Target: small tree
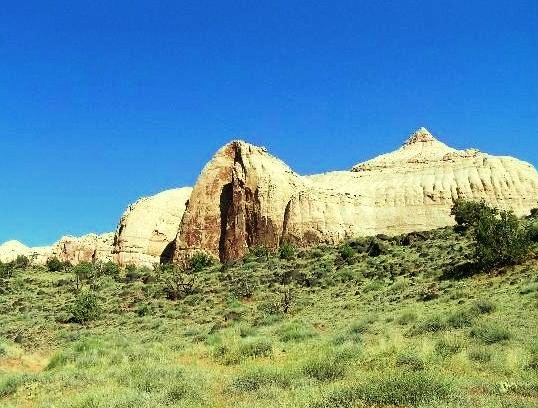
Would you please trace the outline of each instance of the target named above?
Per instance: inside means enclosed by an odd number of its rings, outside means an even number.
[[[30,261],[28,257],[24,255],[18,255],[15,260],[14,263],[14,268],[17,269],[22,269],[26,268],[30,265]]]
[[[480,218],[486,215],[493,215],[497,213],[497,209],[490,207],[483,201],[478,202],[474,201],[469,201],[458,197],[455,201],[451,210],[451,215],[453,215],[460,230],[466,230],[477,225]]]
[[[64,263],[61,261],[56,257],[52,257],[52,258],[47,259],[46,264],[47,269],[51,272],[57,272],[61,271],[64,267]]]
[[[459,227],[470,232],[474,242],[474,248],[475,262],[480,269],[485,269],[518,263],[527,255],[530,249],[530,232],[512,212],[491,207],[483,202],[470,202],[457,199],[451,211]]]
[[[74,266],[72,270],[75,276],[75,288],[78,292],[81,288],[82,281],[92,278],[94,274],[94,269],[92,264],[88,262],[81,262]]]
[[[72,320],[78,323],[84,323],[89,321],[98,319],[100,316],[102,311],[98,301],[97,296],[92,292],[86,291],[80,293],[76,298],[73,304],[68,307],[68,311],[74,316]]]
[[[101,262],[94,264],[94,268],[99,276],[110,276],[114,278],[114,279],[118,279],[120,274],[120,267],[115,263],[111,261],[107,261],[109,262]]]
[[[474,237],[476,242],[476,255],[479,265],[483,268],[488,268],[513,264],[518,263],[523,260],[528,253],[530,248],[529,232],[522,224],[518,218],[510,211],[500,211],[497,215],[492,212],[484,212],[479,219],[474,233]]]

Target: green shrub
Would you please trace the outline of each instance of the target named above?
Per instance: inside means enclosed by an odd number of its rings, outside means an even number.
[[[411,311],[408,311],[403,313],[397,318],[397,323],[403,326],[413,322],[416,321],[417,317],[416,313],[415,313]]]
[[[61,261],[56,257],[52,257],[52,258],[47,259],[46,264],[47,269],[51,272],[59,272],[63,270],[64,268],[64,263]]]
[[[281,341],[285,342],[294,341],[303,341],[307,339],[312,338],[318,334],[309,326],[296,322],[292,323],[288,323],[280,327],[276,332],[279,337]]]
[[[491,351],[484,347],[476,347],[468,351],[468,356],[470,360],[481,363],[486,363],[492,360],[492,355]]]
[[[511,339],[511,333],[507,329],[496,324],[491,322],[489,323],[483,323],[473,327],[471,331],[471,335],[486,344],[492,344]]]
[[[476,245],[475,248],[476,257],[479,265],[484,269],[499,266],[509,265],[518,263],[523,260],[530,250],[530,243],[528,231],[511,211],[501,211],[497,213],[486,214],[479,219],[474,236]]]
[[[435,345],[435,352],[439,355],[443,357],[448,357],[459,352],[464,348],[464,344],[462,340],[456,337],[449,336],[445,336],[437,341]]]
[[[229,388],[234,391],[245,392],[253,392],[265,386],[274,386],[280,388],[289,388],[292,384],[292,377],[291,372],[280,369],[255,367],[257,368],[247,369],[234,378]]]
[[[345,262],[349,264],[353,264],[356,256],[356,251],[348,244],[344,244],[339,247],[338,252],[341,257]]]
[[[483,201],[479,202],[471,201],[459,198],[454,201],[454,203],[450,214],[454,216],[457,225],[462,229],[467,229],[476,226],[483,214],[491,212],[493,210]]]
[[[196,284],[196,274],[192,270],[186,271],[182,270],[179,266],[173,265],[163,265],[158,272],[158,278],[164,293],[168,299],[173,300],[183,299],[195,292]]]
[[[358,320],[352,323],[349,327],[349,332],[353,334],[361,334],[365,333],[368,329],[376,320],[376,316],[369,314]]]
[[[4,376],[0,378],[0,398],[4,398],[9,396],[15,394],[18,388],[31,381],[31,377],[25,374],[10,374]]]
[[[75,300],[73,304],[68,307],[68,311],[72,314],[74,322],[80,323],[84,323],[90,321],[95,320],[99,318],[101,314],[101,308],[99,304],[97,296],[93,293],[88,291],[84,291],[79,294]]]
[[[280,245],[279,252],[279,257],[282,259],[286,260],[290,260],[294,258],[295,256],[296,250],[294,246],[290,243],[286,242],[284,242]]]
[[[345,377],[347,366],[344,360],[337,359],[335,355],[325,354],[307,359],[302,366],[302,372],[304,375],[319,381],[334,381]]]
[[[423,358],[414,351],[405,351],[397,354],[396,362],[397,366],[404,367],[408,368],[415,371],[422,370],[425,368],[425,363]]]
[[[447,324],[440,315],[434,315],[429,317],[425,320],[415,325],[411,332],[412,335],[418,334],[429,333],[433,333],[441,331],[447,329]]]
[[[452,384],[446,380],[433,374],[422,371],[398,373],[383,376],[371,377],[360,384],[341,386],[327,393],[318,400],[311,404],[311,408],[347,408],[353,406],[389,405],[394,406],[416,406],[427,403],[449,399],[453,392]]]
[[[474,254],[476,262],[480,268],[485,269],[500,266],[515,264],[523,260],[530,250],[530,232],[517,217],[510,211],[499,210],[489,206],[483,202],[475,202],[459,199],[455,201],[451,211],[459,227],[463,229],[470,229],[474,244]]]
[[[266,339],[256,339],[242,343],[241,343],[238,349],[239,355],[243,357],[267,357],[271,356],[273,352],[272,345],[271,341]]]
[[[14,268],[17,269],[23,269],[28,267],[29,265],[30,267],[30,261],[28,257],[24,255],[18,255],[14,261]]]
[[[189,258],[188,263],[188,268],[196,272],[199,272],[213,265],[215,260],[208,254],[200,251],[195,253]]]
[[[473,305],[473,308],[480,314],[489,314],[495,311],[496,307],[495,303],[487,299],[480,299],[476,301],[475,301]]]
[[[459,328],[470,327],[473,323],[474,319],[478,313],[477,309],[472,308],[470,309],[461,309],[454,312],[449,315],[447,319],[447,324],[454,328]]]
[[[273,349],[271,341],[267,339],[254,338],[227,345],[228,344],[218,344],[213,350],[213,357],[217,360],[226,365],[237,364],[248,358],[269,357],[273,354]]]
[[[94,267],[91,263],[83,261],[73,267],[72,270],[78,280],[82,281],[83,280],[92,278],[94,274]]]
[[[105,263],[101,263],[98,265],[96,265],[97,270],[98,268],[99,275],[110,276],[114,278],[114,279],[118,279],[120,274],[120,266],[115,263],[110,261]]]
[[[251,298],[258,287],[259,286],[259,282],[256,276],[252,271],[248,270],[234,270],[228,275],[226,277],[228,288],[231,293],[238,298]]]
[[[252,248],[250,248],[250,254],[259,259],[268,259],[271,253],[271,252],[268,247],[267,247],[263,245],[259,245]]]

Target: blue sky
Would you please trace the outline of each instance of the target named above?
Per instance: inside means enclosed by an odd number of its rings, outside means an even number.
[[[301,174],[345,168],[399,146],[416,127],[426,126],[443,141],[455,147],[475,147],[494,154],[510,154],[538,165],[538,4],[535,0],[487,1],[231,1],[30,1],[3,1],[0,14],[0,242],[16,238],[29,245],[50,244],[62,235],[112,231],[126,205],[139,197],[177,186],[193,185],[203,165],[219,147],[235,137],[263,145]]]

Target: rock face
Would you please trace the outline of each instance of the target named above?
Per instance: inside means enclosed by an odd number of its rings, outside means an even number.
[[[112,252],[113,250],[114,233],[107,233],[99,235],[93,234],[88,234],[81,237],[77,237],[67,236],[63,237],[51,247],[51,256],[56,257],[62,261],[67,261],[73,264],[77,264],[81,262],[94,262],[99,261],[106,262],[114,260]]]
[[[90,234],[80,237],[65,236],[51,246],[35,247],[28,247],[17,241],[8,241],[0,246],[0,261],[5,262],[11,261],[19,255],[27,256],[31,260],[33,264],[44,265],[49,258],[56,257],[62,261],[67,261],[73,264],[77,264],[83,261],[88,262],[102,261],[105,262],[113,260],[112,249],[113,237],[112,233],[99,235]]]
[[[450,209],[454,199],[460,197],[485,201],[496,206],[513,209],[519,216],[538,206],[538,173],[530,164],[508,157],[496,157],[473,150],[456,150],[438,141],[426,129],[421,128],[410,137],[400,149],[357,165],[350,171],[341,171],[309,176],[300,176],[279,160],[269,155],[265,149],[240,141],[235,141],[221,148],[203,170],[192,192],[176,241],[174,260],[180,261],[196,250],[203,250],[224,261],[234,260],[242,256],[251,248],[258,245],[275,248],[283,241],[290,241],[300,245],[319,243],[335,243],[357,235],[397,234],[430,229],[453,224]]]
[[[186,205],[192,190],[191,186],[165,191],[153,196],[143,198],[128,207],[120,221],[114,237],[114,251],[115,260],[122,266],[133,264],[140,266],[151,266],[162,261],[169,260],[173,254],[173,246]]]
[[[251,247],[258,245],[277,246],[281,237],[286,206],[296,189],[302,188],[303,180],[281,161],[268,154],[264,148],[254,146],[241,141],[235,141],[223,147],[204,168],[193,190],[182,221],[176,244],[175,260],[179,261],[194,251],[201,249],[222,260],[235,259],[243,254]]]
[[[28,256],[30,252],[30,248],[29,248],[20,242],[15,240],[10,240],[0,245],[0,262],[6,262],[4,263],[10,262],[16,259],[20,255]]]

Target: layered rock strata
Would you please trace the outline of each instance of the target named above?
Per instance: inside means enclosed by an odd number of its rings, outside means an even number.
[[[176,241],[174,260],[180,262],[197,250],[203,250],[224,261],[234,260],[244,255],[250,248],[260,245],[275,249],[283,241],[290,241],[302,246],[323,242],[333,244],[356,235],[396,234],[425,230],[453,224],[450,208],[457,197],[484,201],[499,207],[513,209],[517,215],[523,215],[538,205],[538,173],[531,165],[513,158],[492,156],[475,150],[456,150],[438,141],[423,127],[413,133],[400,149],[354,166],[350,171],[339,171],[309,176],[300,176],[264,149],[241,141],[234,141],[220,149],[203,170],[192,192]]]

